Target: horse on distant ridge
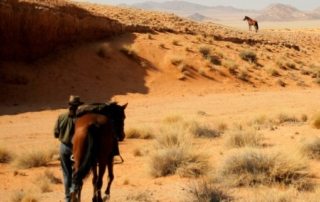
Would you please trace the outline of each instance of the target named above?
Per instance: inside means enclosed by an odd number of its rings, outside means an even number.
[[[247,21],[248,22],[249,30],[250,32],[251,30],[251,26],[254,26],[255,28],[256,33],[259,29],[258,22],[255,20],[247,16],[245,16],[243,20],[243,21]]]

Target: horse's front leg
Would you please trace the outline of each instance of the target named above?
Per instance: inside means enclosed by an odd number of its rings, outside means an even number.
[[[113,169],[113,158],[108,162],[107,167],[108,165],[108,182],[107,187],[105,193],[107,198],[108,197],[109,199],[110,195],[110,191],[112,182],[114,178]]]

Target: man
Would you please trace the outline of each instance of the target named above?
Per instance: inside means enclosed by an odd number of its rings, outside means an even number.
[[[80,101],[80,97],[71,95],[69,99],[69,111],[60,115],[57,120],[54,129],[54,137],[59,139],[61,143],[60,148],[60,158],[63,175],[64,179],[65,195],[66,202],[71,202],[70,195],[70,190],[72,182],[72,162],[71,158],[72,152],[72,139],[74,132],[74,125],[76,117],[76,112],[79,106],[84,103]]]

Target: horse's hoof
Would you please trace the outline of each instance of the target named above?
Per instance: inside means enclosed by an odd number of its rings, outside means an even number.
[[[110,201],[110,195],[105,195],[102,200],[104,202],[108,201],[109,199]]]

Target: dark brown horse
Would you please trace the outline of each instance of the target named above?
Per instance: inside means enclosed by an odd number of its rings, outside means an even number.
[[[258,22],[256,20],[249,18],[251,17],[245,16],[243,20],[248,22],[249,29],[251,32],[251,26],[254,26],[255,28],[256,33],[259,29]]]
[[[124,130],[125,110],[127,104],[122,106],[114,103],[102,105],[96,112],[90,111],[82,113],[77,119],[75,126],[75,131],[73,139],[73,150],[74,166],[72,184],[72,191],[71,202],[81,202],[81,194],[82,182],[92,169],[93,177],[92,182],[94,188],[92,202],[100,202],[104,201],[110,197],[110,188],[114,177],[113,172],[113,153],[118,140],[122,141],[125,136]],[[103,176],[107,166],[108,168],[108,183],[105,192],[106,196],[102,200],[101,191]]]

